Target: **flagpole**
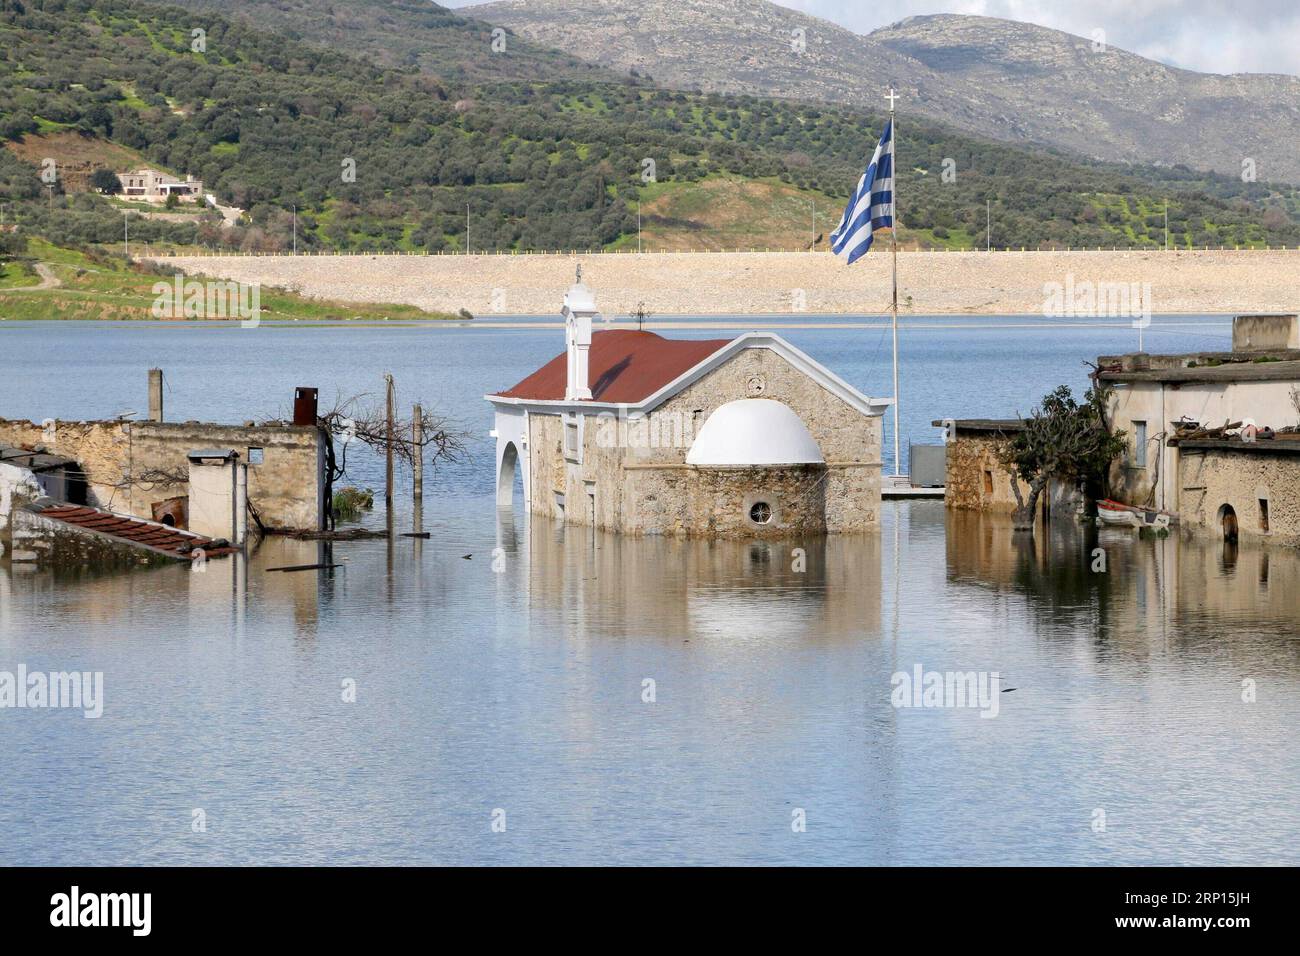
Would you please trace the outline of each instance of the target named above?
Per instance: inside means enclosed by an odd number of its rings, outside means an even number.
[[[896,200],[899,177],[896,155],[897,135],[894,104],[896,97],[892,85],[888,95],[889,100],[891,172],[892,176],[891,203],[892,299],[891,303],[892,323],[893,355],[894,425],[895,476],[901,476],[899,393],[898,356],[898,298],[897,275],[897,238],[898,220]]]

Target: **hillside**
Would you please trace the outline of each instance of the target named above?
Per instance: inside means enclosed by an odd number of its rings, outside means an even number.
[[[462,9],[463,13],[508,27],[529,38],[622,72],[635,68],[675,88],[786,97],[875,108],[889,83],[899,86],[904,110],[988,137],[1019,143],[1040,143],[1109,161],[1189,166],[1239,176],[1243,158],[1254,159],[1259,180],[1300,181],[1300,77],[1263,74],[1211,75],[1176,69],[1113,47],[1095,50],[1092,40],[1029,24],[984,17],[948,15],[914,17],[862,37],[828,21],[759,0],[503,0]],[[792,50],[793,31],[802,31],[803,52]]]
[[[0,264],[0,320],[88,319],[93,320],[147,320],[153,318],[154,285],[174,272],[164,264],[156,267],[127,262],[121,254],[89,254],[36,240],[29,243],[24,258]],[[388,320],[450,320],[460,316],[418,308],[412,305],[373,301],[362,303],[325,298],[311,298],[266,284],[260,288],[260,321]],[[40,262],[40,269],[31,266],[32,261]]]
[[[643,204],[643,239],[658,248],[807,247],[815,208],[820,233],[829,231],[884,122],[881,113],[757,98],[672,92],[631,82],[570,79],[545,82],[447,82],[414,67],[392,68],[280,35],[256,23],[119,0],[29,3],[0,9],[0,141],[0,194],[24,229],[62,245],[118,243],[124,230],[121,207],[79,186],[67,165],[98,155],[104,163],[136,158],[196,178],[223,201],[249,211],[249,220],[225,229],[215,216],[187,216],[188,221],[128,217],[130,235],[141,242],[279,251],[292,247],[295,217],[300,250],[464,251],[467,207],[472,250],[623,249],[636,242],[636,203]],[[1004,247],[1161,246],[1166,198],[1173,246],[1300,244],[1296,194],[1181,170],[1132,170],[978,139],[918,118],[901,129],[898,185],[904,245],[966,249],[985,243],[986,202],[992,205],[991,244]],[[51,191],[35,176],[38,155],[65,165]],[[206,49],[190,49],[193,29],[205,30]],[[245,14],[268,6],[245,2]]]
[[[536,82],[581,79],[617,81],[616,73],[581,59],[510,33],[501,52],[492,52],[492,26],[425,0],[366,0],[362,2],[307,0],[182,0],[176,5],[198,11],[210,11],[233,20],[244,20],[266,26],[289,38],[346,51],[378,65],[390,67],[416,67],[443,80],[488,83],[525,80]]]

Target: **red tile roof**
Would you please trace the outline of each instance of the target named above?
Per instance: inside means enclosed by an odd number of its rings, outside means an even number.
[[[593,333],[589,356],[589,386],[595,401],[618,403],[637,403],[649,397],[731,341],[727,339],[696,340],[668,339],[651,332],[631,330],[607,330]],[[510,389],[496,394],[502,397],[535,400],[564,400],[567,379],[566,354],[562,353]]]
[[[212,539],[188,533],[182,533],[168,527],[121,516],[94,508],[70,505],[52,505],[40,511],[41,516],[112,536],[134,544],[143,545],[166,552],[179,559],[190,559],[190,554],[181,552],[181,546],[188,545],[195,549],[202,549],[207,558],[235,553],[238,549],[229,547],[216,549],[209,547]]]

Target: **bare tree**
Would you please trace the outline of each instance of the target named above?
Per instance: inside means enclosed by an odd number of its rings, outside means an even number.
[[[338,396],[330,410],[318,412],[317,423],[326,438],[327,474],[327,499],[332,501],[334,484],[346,475],[347,447],[353,441],[358,441],[376,451],[386,451],[390,434],[384,402],[368,392],[349,397]],[[451,420],[432,411],[423,410],[421,417],[421,442],[417,445],[414,439],[413,418],[395,416],[391,433],[394,456],[411,466],[418,457],[435,469],[440,463],[462,460],[467,451],[468,433]]]

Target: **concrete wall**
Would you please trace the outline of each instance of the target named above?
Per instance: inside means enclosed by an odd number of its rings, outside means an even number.
[[[1295,315],[1245,315],[1235,317],[1233,327],[1233,351],[1253,351],[1279,349],[1300,349],[1300,318]]]
[[[532,412],[528,417],[528,476],[534,513],[561,516],[555,494],[564,495],[564,520],[632,534],[753,534],[744,519],[750,509],[735,478],[702,480],[700,470],[684,465],[692,440],[714,409],[732,400],[761,397],[789,404],[807,426],[827,462],[818,480],[820,491],[809,486],[804,475],[759,475],[760,470],[747,470],[754,494],[767,489],[801,514],[795,524],[805,527],[804,506],[793,501],[824,501],[825,530],[833,532],[867,531],[879,526],[881,417],[864,415],[808,377],[771,349],[750,347],[674,396],[652,413],[648,441],[642,441],[592,415],[580,424],[581,462],[566,460],[562,416]],[[718,495],[724,484],[733,492],[735,523],[718,512],[724,507]]]
[[[188,452],[198,449],[233,448],[247,462],[249,448],[263,448],[263,463],[249,466],[249,499],[267,526],[297,530],[319,530],[324,515],[324,441],[317,428],[278,425],[252,426],[131,421],[54,422],[44,426],[29,421],[0,419],[0,443],[26,447],[43,447],[51,453],[77,460],[86,475],[88,505],[150,519],[153,503],[188,493]]]
[[[1247,452],[1228,447],[1221,450],[1183,449],[1179,457],[1178,478],[1182,501],[1179,515],[1182,527],[1222,535],[1222,508],[1230,505],[1236,515],[1239,535],[1285,545],[1300,545],[1300,454]],[[1267,501],[1269,531],[1263,530],[1261,500]]]
[[[655,314],[791,313],[800,299],[809,313],[886,313],[891,295],[889,255],[865,256],[850,270],[828,252],[415,256],[400,255],[171,257],[155,260],[193,275],[203,274],[301,291],[305,295],[343,301],[409,303],[427,310],[453,312],[463,307],[483,318],[493,313],[555,315],[558,294],[572,283],[575,264],[581,264],[586,283],[601,291],[605,315],[630,315],[642,301]],[[898,252],[899,301],[912,313],[1042,314],[1045,306],[1044,284],[1068,281],[1152,283],[1156,312],[1190,314],[1294,311],[1300,250],[1244,251]]]
[[[45,492],[37,477],[28,469],[10,464],[0,462],[0,556],[12,545],[13,517],[26,505],[43,496]]]

